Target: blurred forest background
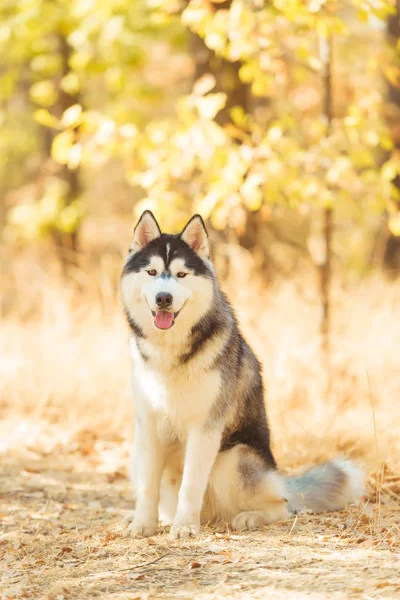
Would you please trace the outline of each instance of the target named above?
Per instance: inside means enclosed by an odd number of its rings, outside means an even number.
[[[196,597],[202,589],[208,598],[394,598],[400,589],[398,551],[400,540],[400,0],[0,0],[0,422],[1,486],[0,585],[4,598],[121,598],[150,598]],[[199,544],[171,546],[162,535],[148,543],[121,537],[120,518],[133,507],[126,473],[133,429],[128,332],[120,303],[119,278],[135,221],[144,209],[152,209],[164,230],[177,233],[194,211],[202,214],[209,230],[217,271],[240,320],[242,330],[262,363],[273,448],[280,470],[291,472],[341,454],[360,462],[367,475],[367,494],[360,506],[332,515],[297,515],[295,520],[237,537],[207,529]],[[218,541],[209,552],[207,539]]]
[[[0,11],[0,204],[2,281],[0,296],[2,325],[1,400],[3,408],[53,419],[95,422],[94,415],[114,431],[126,422],[130,403],[126,331],[119,303],[119,275],[136,217],[146,208],[153,210],[165,230],[177,233],[193,212],[200,212],[209,226],[217,268],[248,335],[264,365],[271,419],[282,436],[277,452],[285,463],[288,409],[292,410],[292,437],[304,437],[303,415],[313,415],[306,434],[326,435],[327,417],[358,409],[363,428],[345,439],[376,438],[376,422],[398,419],[400,321],[396,317],[400,295],[396,279],[400,273],[400,5],[392,0],[2,0]],[[393,453],[397,443],[385,429],[385,439]],[[331,440],[341,436],[330,428]],[[364,447],[371,454],[375,442]]]

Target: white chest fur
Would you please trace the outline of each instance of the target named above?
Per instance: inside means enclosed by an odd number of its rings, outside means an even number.
[[[148,359],[144,361],[138,350],[136,344],[133,340],[131,346],[133,362],[133,392],[136,412],[151,411],[157,418],[160,430],[167,432],[181,439],[185,439],[189,428],[203,426],[219,393],[221,384],[221,376],[218,369],[210,368],[209,361],[201,360],[192,361],[187,364],[178,364],[169,357]]]

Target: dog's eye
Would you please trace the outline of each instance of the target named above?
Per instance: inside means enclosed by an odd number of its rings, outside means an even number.
[[[151,276],[156,276],[157,272],[155,269],[149,269],[151,270],[147,270],[147,273]]]
[[[183,272],[178,272],[177,275],[178,278],[182,278],[186,277],[187,273]]]

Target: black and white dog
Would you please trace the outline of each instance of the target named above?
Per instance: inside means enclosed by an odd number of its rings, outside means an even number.
[[[253,529],[286,517],[304,508],[314,512],[340,509],[363,494],[363,474],[350,462],[342,459],[326,463],[298,477],[285,477],[278,473],[270,447],[270,438],[264,403],[260,364],[241,334],[231,306],[220,289],[209,255],[208,237],[202,218],[196,214],[179,235],[162,234],[152,212],[145,211],[139,220],[122,275],[122,293],[127,318],[132,332],[133,388],[135,407],[135,430],[132,472],[136,509],[128,529],[135,536],[150,536],[156,533],[159,520],[172,524],[171,533],[172,538],[184,538],[200,533],[200,522],[228,521],[235,530]]]

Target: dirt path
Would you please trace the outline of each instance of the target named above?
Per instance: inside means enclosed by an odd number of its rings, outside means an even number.
[[[170,542],[165,532],[149,540],[135,540],[123,537],[120,522],[130,509],[129,486],[123,467],[126,459],[124,446],[112,442],[101,444],[82,437],[79,441],[43,451],[22,449],[9,451],[2,460],[0,486],[0,599],[16,598],[64,600],[96,598],[122,600],[165,598],[286,598],[295,599],[400,598],[400,505],[394,500],[379,504],[372,503],[343,512],[321,517],[306,515],[268,527],[257,533],[235,534],[222,527],[218,529],[205,528],[201,537],[193,542]]]

